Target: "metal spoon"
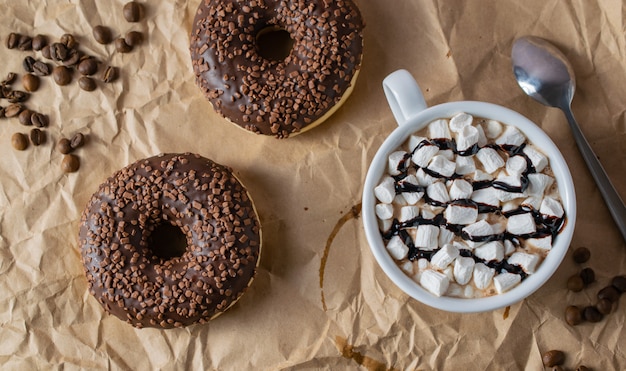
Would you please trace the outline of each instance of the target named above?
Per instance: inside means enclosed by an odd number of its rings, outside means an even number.
[[[544,105],[559,108],[564,112],[580,151],[624,239],[626,240],[626,208],[624,204],[583,134],[572,113],[571,104],[575,89],[575,77],[571,66],[563,54],[553,45],[541,38],[532,36],[528,36],[517,39],[513,44],[512,53],[513,70],[518,83],[525,93]]]

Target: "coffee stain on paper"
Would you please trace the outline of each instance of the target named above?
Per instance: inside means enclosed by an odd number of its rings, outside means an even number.
[[[396,371],[395,368],[388,367],[383,363],[354,350],[355,347],[352,345],[347,343],[347,339],[343,338],[339,336],[336,336],[335,341],[337,347],[341,353],[344,358],[350,359],[354,361],[361,366],[365,367],[368,371]]]
[[[362,203],[359,203],[351,208],[350,212],[341,217],[337,222],[334,228],[329,236],[327,240],[321,260],[320,265],[319,274],[320,282],[321,298],[323,309],[326,313],[327,309],[323,288],[324,284],[324,276],[325,268],[328,258],[331,246],[336,236],[343,226],[347,222],[352,219],[355,219],[359,217],[361,212],[362,207]]]

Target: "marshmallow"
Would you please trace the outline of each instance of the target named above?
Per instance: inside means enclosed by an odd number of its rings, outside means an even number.
[[[515,188],[520,188],[521,186],[521,177],[518,175],[507,175],[506,172],[500,172],[496,178],[496,182],[502,183],[510,187]]]
[[[375,210],[376,214],[379,219],[384,220],[390,219],[394,216],[393,215],[394,210],[393,205],[390,204],[380,203],[375,206]]]
[[[438,243],[439,227],[432,225],[418,225],[414,243],[415,247],[431,250],[438,248]]]
[[[418,181],[420,186],[424,186],[425,187],[430,185],[436,182],[437,178],[433,177],[428,174],[421,168],[419,168],[416,173],[416,177]]]
[[[506,228],[506,223],[502,222],[495,222],[497,223],[492,223],[490,224],[492,228],[494,234],[501,234],[505,232]],[[487,218],[488,218],[488,214],[484,214]]]
[[[503,191],[505,190],[496,189],[495,191],[495,195],[498,200],[503,203],[509,202],[509,201],[524,197],[526,197],[526,193],[511,192]],[[503,206],[503,211],[505,211],[504,208]]]
[[[476,169],[475,163],[472,156],[457,156],[456,159],[456,168],[455,172],[460,175],[464,175],[469,174],[477,170]]]
[[[536,268],[539,262],[539,257],[536,255],[523,252],[514,252],[507,260],[509,264],[521,267],[527,274],[531,274],[535,273]]]
[[[429,267],[429,262],[428,260],[424,258],[419,258],[417,262],[418,268],[421,272],[422,271]]]
[[[508,174],[511,175],[515,175],[519,176],[526,171],[527,167],[527,163],[524,157],[519,155],[515,155],[507,159],[505,167]]]
[[[540,207],[539,212],[544,215],[552,216],[557,218],[561,218],[563,216],[564,212],[563,208],[559,201],[551,197],[547,196],[543,199]]]
[[[535,221],[531,213],[524,213],[522,214],[513,215],[508,218],[507,222],[506,231],[517,236],[529,234],[536,232],[536,226]]]
[[[495,149],[488,147],[484,147],[479,150],[476,154],[476,156],[482,164],[484,168],[487,173],[493,173],[497,170],[505,165],[505,162]]]
[[[403,192],[402,194],[405,200],[407,205],[414,205],[421,200],[425,192]],[[400,185],[407,186],[411,189],[421,188],[421,187],[417,178],[414,174],[410,174],[400,181]]]
[[[475,256],[488,262],[491,261],[502,261],[504,258],[504,244],[500,241],[490,241],[474,249]]]
[[[486,236],[494,234],[492,226],[484,220],[480,220],[463,228],[462,231],[466,233],[471,237]]]
[[[478,214],[478,208],[473,205],[467,205],[449,204],[446,208],[444,214],[445,219],[449,224],[453,224],[466,225],[476,222]]]
[[[408,148],[410,152],[413,152],[418,145],[425,140],[427,140],[427,138],[415,135],[411,135],[408,140]]]
[[[466,285],[464,291],[464,297],[466,298],[470,298],[474,297],[474,288],[470,285]]]
[[[405,192],[407,193],[403,193],[404,198],[409,205],[414,205],[421,200],[424,194],[423,192]]]
[[[474,269],[475,263],[474,259],[470,257],[457,257],[454,262],[454,270],[453,270],[455,281],[459,284],[463,285],[467,284],[470,280]]]
[[[520,275],[507,272],[503,272],[494,277],[493,282],[494,280],[494,285],[499,295],[507,291],[521,282],[521,277]]]
[[[492,187],[486,187],[488,188],[479,189],[473,192],[471,198],[474,201],[478,203],[483,204],[490,206],[499,207],[500,203],[498,196],[497,190]]]
[[[400,268],[408,275],[412,275],[414,274],[414,270],[413,263],[410,261],[405,261],[404,263],[400,265]]]
[[[406,222],[412,220],[416,218],[420,215],[420,208],[416,206],[402,206],[400,210],[400,214],[399,221],[402,222]]]
[[[449,266],[443,270],[443,272],[448,278],[451,283],[454,280],[453,267],[451,266]]]
[[[501,135],[502,131],[502,124],[499,122],[495,120],[488,120],[484,125],[485,133],[487,137],[488,138],[492,139],[496,138]]]
[[[470,149],[474,145],[478,143],[480,137],[479,132],[477,128],[473,126],[466,126],[461,129],[456,137],[456,143],[458,151],[464,151]]]
[[[545,236],[547,237],[537,238],[530,238],[526,240],[526,244],[533,247],[544,250],[550,250],[552,247],[552,237],[550,236]]]
[[[446,203],[450,201],[450,198],[446,187],[443,182],[435,182],[427,187],[426,192],[429,198],[435,201],[442,203]]]
[[[528,174],[528,178],[529,182],[526,192],[528,195],[532,195],[543,196],[545,190],[549,188],[553,183],[555,179],[550,176],[545,174],[539,173],[532,173]]]
[[[467,244],[463,242],[459,241],[453,241],[452,243],[457,249],[462,250],[466,250],[470,251],[473,250],[473,247],[471,247]]]
[[[436,213],[432,210],[426,207],[425,207],[421,209],[421,214],[422,218],[427,219],[433,219],[436,217]]]
[[[420,167],[427,167],[432,157],[436,155],[439,151],[438,147],[434,145],[428,144],[429,145],[424,145],[415,151],[410,159],[414,162],[413,163]]]
[[[433,270],[427,270],[422,273],[420,280],[420,285],[433,294],[437,296],[443,295],[447,291],[450,282],[448,277],[444,274]]]
[[[462,131],[466,127],[471,126],[473,121],[473,117],[469,114],[465,113],[458,113],[450,119],[449,126],[451,131],[458,133]]]
[[[393,224],[393,220],[391,219],[378,219],[378,222],[379,228],[383,233],[389,231],[391,228]]]
[[[386,246],[387,250],[392,257],[397,260],[401,260],[407,257],[409,249],[399,236],[393,236],[389,241]]]
[[[542,197],[535,196],[531,196],[522,201],[521,206],[527,206],[532,208],[535,210],[539,210],[541,205],[542,199]]]
[[[512,241],[508,240],[505,240],[504,243],[504,252],[505,256],[509,256],[513,253],[515,252],[515,246]]]
[[[393,204],[397,205],[404,206],[408,205],[408,203],[405,199],[403,195],[404,194],[398,194],[394,197]]]
[[[447,120],[443,119],[439,119],[432,122],[428,125],[429,137],[435,139],[451,139],[451,137]]]
[[[482,263],[476,263],[474,267],[473,274],[473,281],[475,286],[479,289],[486,289],[491,283],[492,279],[495,274],[495,269],[489,267]]]
[[[495,143],[499,145],[508,145],[519,146],[525,142],[526,138],[522,132],[516,127],[511,125],[507,125],[502,134],[497,138],[496,137]]]
[[[388,173],[393,176],[401,174],[404,169],[406,165],[406,160],[407,152],[403,151],[395,151],[389,155],[388,160]]]
[[[518,203],[509,200],[509,201],[504,202],[501,206],[501,212],[505,213],[516,209],[518,208]],[[498,193],[498,197],[500,200],[500,196]]]
[[[473,187],[470,183],[463,179],[457,179],[453,181],[449,191],[449,195],[452,200],[467,199],[471,198],[473,191]]]
[[[445,177],[449,177],[453,175],[456,168],[455,163],[447,159],[441,155],[435,155],[431,160],[428,165],[428,169],[432,171]]]
[[[523,150],[524,154],[530,159],[533,166],[537,172],[541,172],[548,164],[548,160],[546,156],[538,150],[532,145],[526,145]]]
[[[487,145],[488,144],[488,140],[486,136],[482,126],[480,125],[479,125],[475,127],[478,131],[479,135],[478,141],[477,143],[479,147],[483,147]]]
[[[383,178],[383,179],[379,185],[375,187],[374,192],[375,195],[378,200],[384,203],[392,203],[396,194],[395,189],[395,180],[391,177],[388,176]]]
[[[442,156],[448,160],[453,161],[454,161],[456,155],[455,154],[453,150],[449,149],[445,150],[441,150],[436,154]]]
[[[451,243],[454,237],[455,236],[453,232],[449,230],[444,226],[439,226],[440,230],[438,238],[438,246],[442,247],[443,246],[449,243]]]
[[[482,181],[488,181],[493,180],[493,175],[486,173],[481,170],[477,169],[474,173],[473,179],[475,182]]]
[[[455,283],[451,282],[450,282],[449,286],[445,294],[446,296],[455,297],[464,297],[464,287]]]
[[[459,250],[451,244],[446,244],[438,251],[432,256],[431,260],[431,264],[437,268],[444,269],[448,267],[459,255]]]

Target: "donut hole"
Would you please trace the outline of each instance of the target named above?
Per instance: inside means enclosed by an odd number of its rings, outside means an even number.
[[[256,44],[259,55],[266,59],[274,61],[283,61],[290,54],[293,47],[294,41],[291,37],[289,32],[282,28],[276,25],[270,25],[260,30],[256,36]]]
[[[187,249],[188,245],[186,236],[179,227],[168,223],[162,223],[157,225],[150,235],[149,240],[149,245],[154,255],[159,258],[167,260],[177,257],[181,257]]]

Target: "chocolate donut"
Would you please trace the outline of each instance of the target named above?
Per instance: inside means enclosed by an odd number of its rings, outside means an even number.
[[[239,126],[256,133],[284,138],[309,129],[323,122],[347,99],[356,81],[362,58],[364,23],[357,7],[352,0],[202,0],[198,8],[191,33],[191,58],[197,84],[218,113]],[[275,36],[268,41],[288,50],[284,59],[271,55],[274,51],[265,49],[262,39],[270,33]]]
[[[91,198],[82,214],[79,235],[79,244],[90,291],[108,312],[137,327],[171,328],[206,322],[225,311],[239,299],[254,278],[261,249],[261,231],[254,205],[246,190],[229,168],[197,155],[189,154],[164,154],[136,162],[118,171],[105,181]]]

